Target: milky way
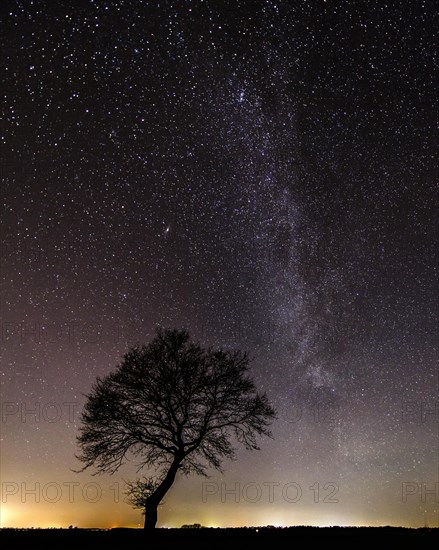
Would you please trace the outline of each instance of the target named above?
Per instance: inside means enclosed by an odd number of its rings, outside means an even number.
[[[221,525],[292,524],[438,525],[438,498],[424,492],[439,483],[438,389],[438,197],[435,124],[438,102],[434,79],[434,2],[289,1],[85,2],[4,2],[1,7],[4,96],[1,239],[2,243],[2,480],[17,485],[90,479],[73,475],[80,407],[95,378],[113,370],[129,346],[150,341],[156,326],[186,327],[194,339],[206,345],[249,350],[254,378],[278,409],[273,440],[263,440],[260,453],[241,452],[220,476],[212,472],[212,483],[299,483],[304,495],[296,502],[264,495],[256,502],[202,498],[202,478],[179,479],[162,510],[162,525],[197,522]],[[123,502],[111,502],[107,499],[90,505],[81,517],[80,502],[63,499],[58,517],[48,502],[20,501],[20,492],[7,498],[4,525],[137,524],[139,514]],[[314,484],[337,488],[337,502],[315,500]],[[59,416],[52,422],[40,412],[48,402]],[[120,480],[135,476],[135,467],[129,465]],[[74,418],[69,417],[66,403],[74,403]]]

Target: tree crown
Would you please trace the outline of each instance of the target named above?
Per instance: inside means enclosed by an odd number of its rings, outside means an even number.
[[[194,472],[204,475],[208,465],[221,470],[222,459],[233,456],[232,435],[248,449],[258,449],[256,438],[260,435],[270,436],[269,423],[276,415],[265,394],[257,393],[254,383],[248,375],[249,358],[246,352],[205,349],[191,341],[187,330],[159,330],[149,345],[130,348],[115,372],[98,379],[88,396],[82,416],[83,425],[77,440],[83,453],[78,457],[84,464],[83,470],[93,465],[99,472],[115,472],[126,460],[128,453],[132,453],[138,458],[139,468],[176,463],[185,473]]]

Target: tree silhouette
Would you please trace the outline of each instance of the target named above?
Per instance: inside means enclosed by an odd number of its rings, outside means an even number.
[[[249,360],[247,352],[205,349],[192,342],[186,330],[159,330],[148,346],[138,346],[130,349],[115,372],[97,380],[88,397],[81,417],[82,425],[78,439],[81,453],[77,458],[85,464],[81,471],[92,466],[100,473],[117,471],[131,453],[138,461],[139,469],[153,467],[159,474],[156,480],[148,477],[128,485],[129,500],[134,507],[143,507],[145,515],[144,528],[154,528],[157,521],[157,507],[174,482],[177,472],[206,475],[206,469],[211,466],[221,471],[222,459],[234,457],[233,436],[249,450],[258,449],[257,435],[272,436],[268,427],[275,414],[265,394],[258,394],[248,373]]]
[[[142,479],[127,482],[127,491],[126,489],[127,500],[132,506],[133,508],[140,509],[144,511],[150,497],[159,486],[163,479],[159,479],[143,477]]]

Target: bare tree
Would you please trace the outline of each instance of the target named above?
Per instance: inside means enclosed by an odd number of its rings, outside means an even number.
[[[131,348],[115,371],[104,378],[98,378],[87,399],[81,419],[82,425],[78,439],[81,453],[77,458],[85,464],[81,471],[92,466],[100,473],[117,471],[131,453],[137,460],[139,468],[153,468],[160,473],[156,481],[150,478],[132,483],[129,487],[130,502],[136,507],[143,507],[145,514],[144,528],[154,528],[157,521],[157,508],[174,481],[177,472],[206,475],[206,468],[211,467],[221,470],[222,459],[234,457],[233,436],[249,450],[258,449],[256,438],[261,435],[271,436],[268,426],[276,414],[265,394],[258,394],[253,381],[248,375],[249,358],[246,352],[205,349],[192,342],[186,330],[159,330],[149,345]]]

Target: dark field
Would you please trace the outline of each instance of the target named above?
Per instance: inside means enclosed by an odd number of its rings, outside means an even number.
[[[62,529],[0,530],[0,543],[2,548],[31,548],[36,546],[44,548],[81,547],[97,549],[104,548],[118,548],[127,545],[127,549],[140,547],[153,549],[164,548],[226,548],[228,544],[239,544],[249,548],[278,548],[290,548],[299,542],[307,543],[312,542],[328,543],[345,541],[349,544],[360,541],[372,543],[378,541],[418,544],[425,542],[431,544],[437,537],[439,529],[427,528],[414,529],[387,527],[368,527],[352,528],[330,527],[326,528],[306,527],[292,527],[290,528],[246,528],[224,529],[217,528],[191,529],[157,529],[151,534],[146,534],[140,529],[125,529],[121,528],[108,530]]]

